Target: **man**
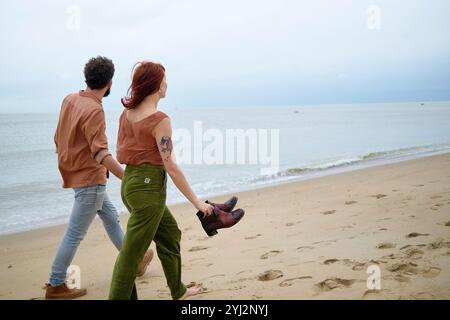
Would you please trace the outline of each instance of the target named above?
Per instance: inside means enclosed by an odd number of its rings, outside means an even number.
[[[63,181],[63,188],[73,188],[75,199],[69,223],[66,232],[58,250],[52,266],[49,282],[46,286],[46,299],[71,299],[85,295],[88,290],[79,288],[69,289],[66,285],[65,281],[67,269],[72,261],[78,247],[97,213],[102,220],[109,237],[118,250],[121,248],[124,236],[118,220],[118,215],[106,192],[106,183],[109,171],[122,180],[123,170],[119,163],[113,158],[108,150],[108,144],[105,129],[105,118],[101,99],[109,95],[115,68],[111,60],[105,57],[98,56],[89,60],[84,69],[85,81],[87,85],[86,89],[69,95],[63,100],[58,123],[54,139],[58,156],[58,165]],[[153,256],[153,250],[148,250],[137,270],[137,276],[142,276]]]

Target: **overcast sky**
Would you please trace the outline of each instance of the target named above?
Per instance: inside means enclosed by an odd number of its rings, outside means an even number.
[[[236,0],[76,1],[12,1],[0,0],[0,48],[0,112],[58,112],[62,98],[69,93],[84,88],[83,66],[90,57],[100,54],[111,58],[116,66],[112,95],[104,103],[112,108],[121,108],[119,99],[127,93],[133,64],[144,59],[160,62],[166,67],[169,89],[164,104],[172,106],[232,106],[293,105],[319,103],[344,103],[433,100],[450,100],[450,0],[396,0],[376,1],[354,0],[303,1],[297,0]]]

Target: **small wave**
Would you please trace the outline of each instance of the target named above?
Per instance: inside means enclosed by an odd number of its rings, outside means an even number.
[[[401,156],[418,154],[426,152],[429,152],[445,150],[450,148],[449,144],[443,143],[445,144],[437,144],[425,146],[418,146],[405,148],[401,148],[397,149],[378,152],[372,152],[367,154],[362,157],[362,160],[368,160],[384,158],[391,156]]]
[[[360,163],[384,159],[393,159],[410,156],[450,150],[450,144],[446,143],[442,144],[438,144],[423,146],[419,146],[404,148],[375,152],[371,152],[363,155],[350,158],[345,158],[317,164],[313,164],[301,167],[295,167],[280,171],[278,173],[271,175],[254,178],[249,181],[255,183],[263,181],[276,180],[285,177],[303,176],[310,173],[333,169],[346,167]]]
[[[316,171],[321,170],[328,169],[336,167],[347,166],[360,161],[363,159],[359,157],[355,158],[343,159],[339,159],[335,161],[328,162],[320,164],[312,165],[304,167],[296,168],[292,168],[279,172],[275,175],[279,177],[297,175],[302,174],[306,172]]]

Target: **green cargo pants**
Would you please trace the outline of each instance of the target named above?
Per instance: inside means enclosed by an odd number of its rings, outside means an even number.
[[[135,282],[136,272],[139,263],[153,240],[156,245],[157,254],[161,262],[173,300],[178,300],[187,290],[181,279],[181,264],[180,245],[181,233],[173,216],[165,204],[166,198],[167,174],[163,165],[139,164],[141,165],[127,165],[125,171],[121,186],[121,197],[130,214],[122,247],[117,258],[114,268],[109,295],[110,300],[138,300]]]

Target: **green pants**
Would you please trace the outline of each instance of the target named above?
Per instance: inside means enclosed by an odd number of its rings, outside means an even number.
[[[157,254],[161,262],[170,291],[173,299],[178,300],[187,290],[181,279],[181,266],[180,245],[181,233],[173,216],[165,204],[166,198],[167,175],[163,165],[140,164],[142,165],[127,165],[125,171],[121,186],[121,197],[130,214],[122,247],[117,258],[114,268],[109,295],[109,299],[132,300],[137,300],[137,292],[135,284],[136,272],[139,264],[152,241],[156,243]]]

